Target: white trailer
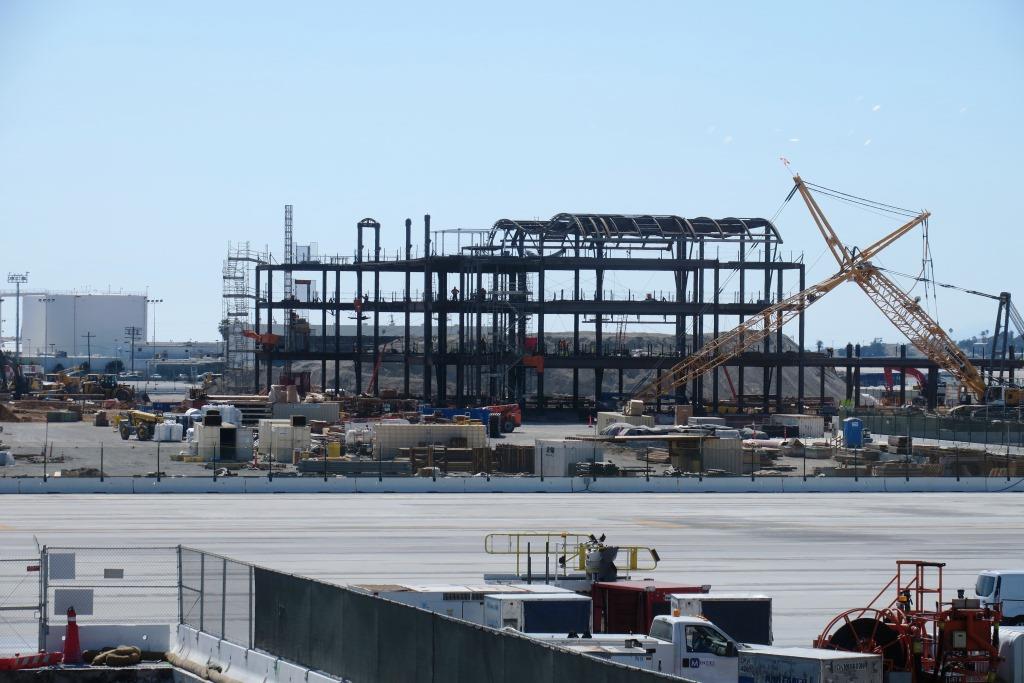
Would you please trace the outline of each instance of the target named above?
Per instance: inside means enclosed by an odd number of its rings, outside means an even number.
[[[589,597],[565,591],[557,593],[503,593],[486,595],[484,605],[484,625],[495,629],[512,628],[523,633],[570,633],[581,634],[590,633],[592,626],[592,603]]]
[[[881,655],[876,655],[810,648],[799,648],[760,647],[740,650],[738,660],[738,683],[774,683],[778,681],[799,681],[803,683],[881,683],[883,679],[883,665]]]
[[[484,612],[485,596],[496,594],[518,596],[529,594],[545,594],[576,595],[571,591],[546,584],[494,585],[487,584],[475,585],[457,584],[453,585],[385,584],[365,584],[348,586],[353,590],[380,597],[481,625],[485,623]]]

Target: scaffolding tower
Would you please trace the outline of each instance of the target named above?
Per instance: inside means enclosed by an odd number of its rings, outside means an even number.
[[[261,252],[252,248],[248,241],[233,244],[229,243],[228,253],[223,263],[222,276],[222,315],[221,332],[225,342],[225,382],[231,390],[251,386],[254,367],[254,356],[255,348],[253,340],[244,336],[244,331],[252,329],[252,317],[256,303],[256,292],[252,285],[255,268],[259,265],[270,263],[269,253],[265,250]]]

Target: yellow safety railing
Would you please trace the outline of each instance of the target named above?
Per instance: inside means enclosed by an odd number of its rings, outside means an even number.
[[[487,534],[484,539],[484,549],[486,554],[503,555],[514,555],[516,559],[516,573],[521,573],[522,569],[521,564],[528,555],[542,555],[546,553],[565,557],[564,567],[574,566],[578,571],[585,571],[587,544],[591,542],[591,534],[587,533],[560,531],[531,531],[527,532],[507,532]],[[655,549],[643,546],[625,545],[616,545],[619,549],[617,563],[624,571],[648,571],[656,569],[660,558]]]

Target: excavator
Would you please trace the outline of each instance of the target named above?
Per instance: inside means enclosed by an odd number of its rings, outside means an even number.
[[[687,386],[691,382],[759,344],[828,293],[845,282],[853,281],[892,323],[929,359],[945,370],[980,403],[1006,407],[1020,406],[1021,388],[987,383],[979,370],[943,329],[919,304],[919,298],[913,298],[892,281],[871,261],[897,240],[928,220],[930,213],[926,211],[919,213],[894,231],[862,249],[851,248],[842,243],[812,194],[808,185],[798,174],[794,174],[794,188],[789,197],[799,193],[839,267],[838,272],[822,281],[767,307],[732,330],[718,336],[663,374],[641,386],[635,393],[634,398],[648,402]]]
[[[915,377],[918,381],[919,385],[919,389],[922,393],[927,385],[927,381],[923,373],[915,368],[909,367],[903,367],[895,368],[887,366],[883,368],[885,384],[885,391],[882,397],[881,405],[891,406],[896,405],[897,400],[893,376],[894,371],[898,371],[904,376],[909,375]],[[919,395],[915,401],[922,399]]]

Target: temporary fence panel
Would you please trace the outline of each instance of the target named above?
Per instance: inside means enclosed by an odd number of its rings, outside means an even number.
[[[41,586],[40,557],[23,559],[11,558],[0,559],[0,655],[29,654],[39,650],[43,641],[40,627],[41,603]]]
[[[253,576],[254,568],[250,565],[216,555],[182,547],[180,554],[180,573],[181,579],[179,599],[179,622],[244,647],[252,647],[253,601]]]
[[[65,624],[69,607],[75,609],[79,625],[102,624],[173,624],[178,620],[179,604],[177,547],[50,547],[43,548],[41,568],[43,572],[44,599],[43,626],[45,632],[51,622],[61,625]]]

